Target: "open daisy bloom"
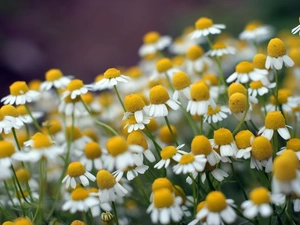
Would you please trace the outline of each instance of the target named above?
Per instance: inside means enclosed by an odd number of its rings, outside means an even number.
[[[208,66],[212,65],[213,62],[212,61],[209,57],[204,54],[204,51],[202,47],[198,45],[194,45],[190,47],[186,53],[186,57],[185,64],[187,74],[191,75],[190,76],[198,74],[204,71],[207,67]]]
[[[247,96],[241,93],[233,93],[229,98],[229,106],[230,110],[235,117],[240,121],[240,120],[244,119],[244,121],[247,121],[251,119],[250,112],[250,111],[252,108],[249,102],[247,102]],[[246,115],[243,114],[247,113],[246,114]]]
[[[206,122],[210,124],[212,123],[216,123],[220,121],[222,121],[228,117],[228,115],[226,115],[231,113],[230,109],[226,106],[221,106],[217,105],[214,110],[209,104],[208,109],[206,114],[204,114],[204,122]]]
[[[274,38],[269,41],[267,49],[268,50],[268,54],[265,66],[267,69],[272,68],[276,68],[274,69],[278,70],[282,69],[283,65],[283,64],[287,67],[292,67],[294,64],[293,60],[286,54],[286,48],[284,43],[281,39],[277,38]]]
[[[207,52],[206,54],[212,57],[216,56],[218,57],[222,57],[220,56],[231,54],[235,54],[236,52],[235,48],[228,46],[227,47],[225,43],[220,41],[221,42],[217,42],[213,44],[212,49]]]
[[[286,140],[290,139],[292,137],[291,136],[287,128],[287,126],[285,123],[285,119],[281,112],[282,111],[274,111],[267,113],[267,114],[265,118],[265,126],[260,129],[258,133],[270,140],[272,139],[275,130],[276,131],[277,131],[282,138]]]
[[[170,164],[172,160],[173,160],[177,162],[179,161],[182,154],[186,154],[186,152],[181,150],[184,145],[185,144],[182,144],[175,148],[174,146],[167,146],[162,149],[160,153],[161,159],[158,163],[154,165],[154,168],[160,169],[164,167],[167,168]]]
[[[242,33],[240,33],[239,37],[241,40],[252,41],[258,43],[260,43],[264,41],[269,39],[273,34],[274,32],[272,27],[267,25],[262,24],[260,21],[252,21],[246,25]]]
[[[220,34],[222,29],[224,29],[227,27],[223,24],[214,24],[212,20],[206,17],[200,17],[195,23],[195,31],[194,31],[190,34],[192,39],[195,39],[200,38],[204,36],[208,36],[210,34]]]
[[[143,45],[140,47],[138,52],[141,57],[142,57],[149,54],[153,54],[164,49],[170,45],[172,40],[170,36],[159,36],[161,35],[157,32],[153,31],[146,33],[143,38]]]
[[[96,168],[98,170],[102,169],[103,168],[103,164],[101,156],[102,156],[102,150],[100,146],[97,142],[90,142],[86,144],[84,148],[84,154],[81,158],[80,161],[85,167],[88,171],[90,171],[94,168]]]
[[[298,138],[293,138],[289,139],[286,143],[286,146],[282,148],[283,149],[275,154],[280,155],[287,149],[289,149],[295,151],[296,154],[299,160],[300,160],[300,139]]]
[[[40,94],[40,93],[36,91],[30,90],[29,89],[25,81],[16,81],[9,87],[10,91],[10,95],[7,96],[1,99],[1,102],[3,102],[3,104],[9,104],[14,105],[12,104],[21,105],[28,103],[35,102]]]
[[[196,219],[192,221],[189,225],[194,225],[199,221],[200,221],[205,218],[206,218],[206,224],[209,225],[213,225],[225,223],[232,223],[236,220],[237,216],[235,212],[232,207],[234,206],[234,201],[231,199],[226,199],[225,195],[222,192],[218,191],[212,191],[206,196],[205,203],[203,203],[203,208],[198,211],[196,215]]]
[[[194,171],[201,172],[203,171],[207,160],[203,154],[199,155],[195,155],[192,153],[187,153],[182,155],[181,154],[180,160],[179,158],[178,164],[173,167],[173,170],[175,174],[179,174],[181,173],[185,174],[189,173],[193,173]]]
[[[173,67],[173,65],[172,61],[168,58],[161,58],[163,59],[159,59],[156,63],[156,69],[150,77],[150,81],[154,80],[157,81],[164,77],[162,76],[164,75],[171,79],[176,72],[179,72],[179,69]]]
[[[172,78],[172,83],[175,89],[173,96],[174,101],[175,100],[177,100],[181,97],[185,97],[183,98],[188,99],[190,98],[190,88],[191,82],[189,76],[185,73],[180,71],[175,73]]]
[[[127,83],[131,78],[122,74],[121,73],[118,69],[114,68],[108,68],[104,73],[104,78],[95,83],[93,89],[98,90],[104,89],[107,88],[109,89],[116,85],[120,82],[123,83]]]
[[[237,147],[235,142],[231,131],[225,128],[221,128],[219,129],[214,131],[214,135],[213,144],[212,143],[213,148],[220,148],[220,153],[221,157],[235,156],[237,151]]]
[[[64,89],[69,83],[73,77],[71,76],[64,76],[61,70],[57,69],[51,69],[47,71],[45,75],[45,81],[41,83],[40,88],[41,91],[48,91],[53,87],[55,87],[57,89]]]
[[[143,108],[144,110],[145,104],[142,98],[139,94],[131,94],[124,97],[124,104],[126,111],[124,114],[123,119],[123,120],[128,118],[129,116],[134,115],[134,117],[137,123],[140,123],[144,121]]]
[[[236,158],[242,158],[247,159],[251,157],[252,144],[251,146],[251,144],[254,138],[254,136],[252,132],[248,130],[243,130],[239,132],[238,132],[235,137],[235,141],[238,149],[236,156]]]
[[[66,98],[66,97],[70,96],[71,99],[74,99],[79,96],[88,92],[89,88],[85,86],[82,80],[78,79],[73,79],[75,80],[71,80],[66,87],[66,90],[64,91],[62,95],[62,99]]]

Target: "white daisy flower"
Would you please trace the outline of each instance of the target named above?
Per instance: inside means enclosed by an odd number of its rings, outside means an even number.
[[[283,64],[287,67],[292,67],[294,64],[293,60],[286,54],[286,49],[285,45],[282,40],[281,40],[278,38],[274,38],[269,41],[267,49],[268,49],[268,54],[265,66],[267,69],[274,68],[277,70],[278,70],[282,69],[283,65]]]
[[[291,32],[293,34],[299,33],[299,37],[300,35],[300,23],[299,25],[292,29]],[[299,18],[299,24],[300,22],[300,16]]]
[[[212,146],[214,149],[218,149],[219,147],[221,157],[236,157],[237,147],[235,142],[231,131],[225,128],[219,128],[219,129],[214,131],[214,139],[211,139]]]
[[[172,40],[170,36],[159,36],[161,35],[157,32],[153,31],[145,34],[143,38],[143,45],[140,47],[138,52],[140,57],[142,57],[149,54],[153,54],[157,52],[162,50],[170,45]]]
[[[295,108],[299,106],[300,104],[300,100],[298,96],[292,96],[291,90],[283,88],[278,90],[278,105],[280,105],[284,113],[293,114]],[[266,107],[267,112],[274,111],[276,110],[276,98],[272,95],[270,98],[270,104],[267,104]]]
[[[64,89],[70,82],[73,77],[74,76],[64,76],[61,70],[57,69],[51,69],[47,71],[45,75],[45,81],[41,83],[40,88],[41,91],[48,91],[53,87],[55,87],[57,89]]]
[[[177,101],[180,98],[178,97],[183,97],[186,99],[190,99],[190,88],[191,82],[189,76],[185,73],[180,71],[180,72],[175,73],[172,78],[172,83],[173,85],[175,90],[173,94],[173,99]]]
[[[133,115],[137,123],[142,123],[144,120],[144,116],[143,112],[145,105],[145,104],[141,96],[137,94],[130,94],[124,97],[124,104],[126,111],[124,114],[122,121],[128,118],[132,115]]]
[[[121,74],[122,73],[118,70],[114,68],[110,68],[106,70],[103,75],[104,75],[103,79],[101,79],[93,85],[93,89],[96,90],[103,89],[107,88],[110,89],[114,86],[121,82],[122,83],[127,83],[131,78],[125,75]]]
[[[268,85],[263,84],[263,82],[259,81],[253,81],[250,83],[250,87],[248,89],[249,96],[256,97],[258,96],[256,95],[262,96],[267,95],[265,94],[269,93],[270,89],[272,89],[276,87],[276,83],[275,82],[267,84]]]
[[[33,121],[32,116],[34,119],[36,120],[42,117],[45,114],[42,112],[34,112],[36,111],[32,112],[31,110],[30,114],[31,112],[32,118],[29,114],[25,106],[24,105],[20,105],[16,107],[17,110],[20,116],[22,116],[26,122],[27,123],[32,123]]]
[[[4,140],[0,140],[0,162],[1,168],[10,168],[10,167],[12,164],[12,158],[16,152],[15,147],[11,142]]]
[[[155,223],[168,224],[172,221],[173,222],[179,222],[183,216],[183,212],[180,206],[182,202],[182,201],[181,197],[175,197],[171,190],[167,188],[161,188],[159,189],[154,191],[153,194],[153,201],[149,206],[147,210],[147,213],[151,213],[151,219],[152,223]]]
[[[81,157],[80,160],[80,162],[85,166],[86,170],[90,171],[94,168],[98,170],[103,169],[102,154],[103,154],[102,150],[100,146],[97,142],[90,142],[86,144],[83,151],[84,151],[84,153]]]
[[[10,105],[3,105],[0,110],[4,116],[4,119],[5,123],[8,122],[8,124],[5,128],[4,126],[4,132],[7,133],[11,132],[11,130],[12,128],[19,129],[24,126],[25,123],[29,123],[28,122],[27,118],[19,114],[17,110],[14,106]]]
[[[96,180],[96,177],[92,174],[87,171],[86,170],[82,163],[78,162],[73,162],[69,164],[67,172],[67,175],[63,178],[62,183],[66,183],[66,187],[67,189],[70,185],[74,190],[76,188],[76,184],[78,181],[84,186],[90,185],[89,184],[89,180],[94,181]]]
[[[289,139],[286,143],[286,146],[281,148],[282,149],[275,154],[277,155],[281,155],[285,150],[289,149],[294,150],[299,160],[300,160],[300,139],[298,138],[293,138]]]
[[[212,107],[213,106],[208,106],[208,110],[206,114],[204,114],[204,120],[202,121],[209,123],[209,124],[213,123],[214,124],[220,121],[222,121],[228,117],[228,114],[232,114],[231,113],[230,109],[226,106],[218,106],[218,104],[214,110]]]
[[[235,48],[230,46],[225,46],[227,45],[223,42],[215,42],[217,43],[213,44],[212,49],[207,52],[206,51],[206,55],[208,55],[212,57],[216,56],[219,57],[220,57],[224,55],[234,54],[236,53],[236,49]]]
[[[2,98],[1,101],[4,105],[8,104],[12,105],[14,104],[18,105],[22,105],[36,101],[40,93],[36,91],[30,90],[29,89],[26,83],[27,82],[20,81],[16,81],[9,87],[10,89],[10,95],[7,96]]]
[[[162,149],[160,153],[161,159],[159,162],[154,165],[154,168],[160,169],[164,167],[165,168],[167,168],[170,164],[172,159],[173,160],[177,162],[180,160],[181,156],[182,155],[187,153],[181,149],[184,147],[184,144],[177,146],[176,148],[173,146],[167,146]]]
[[[223,170],[219,168],[216,168],[216,166],[211,166],[213,167],[209,166],[212,168],[206,168],[207,172],[209,172],[206,176],[206,173],[202,173],[201,176],[201,182],[204,184],[207,177],[207,175],[211,174],[213,177],[215,179],[220,182],[221,182],[230,175]],[[191,179],[191,183],[188,184],[192,184],[192,180]]]
[[[196,39],[204,36],[208,36],[210,34],[220,34],[222,29],[224,29],[227,27],[223,24],[214,24],[212,20],[208,18],[204,17],[200,17],[195,23],[195,31],[193,31],[190,35],[191,39]]]
[[[242,33],[239,34],[239,39],[248,41],[252,41],[256,43],[260,43],[272,37],[274,33],[274,29],[270,26],[262,24],[260,21],[251,21],[251,22],[247,24]]]
[[[145,165],[137,165],[139,166],[135,166],[127,168],[124,170],[117,170],[112,173],[116,178],[116,180],[120,180],[123,176],[125,172],[126,173],[126,177],[128,181],[130,181],[132,180],[140,174],[143,174],[148,170],[149,166]]]
[[[271,111],[273,112],[268,112],[265,118],[265,126],[261,128],[258,132],[258,134],[263,136],[270,140],[272,139],[275,130],[276,131],[277,131],[280,136],[285,140],[287,140],[291,138],[291,136],[287,128],[288,127],[285,123],[285,119],[281,112],[282,111]]]
[[[151,81],[155,80],[156,81],[160,79],[161,77],[166,76],[170,79],[172,79],[172,78],[175,73],[181,71],[178,69],[173,67],[173,65],[172,61],[168,58],[161,58],[163,59],[159,59],[156,63],[156,70],[150,75],[149,80]]]
[[[8,117],[4,115],[4,114],[0,109],[0,133],[4,132],[4,133],[8,134],[7,133],[11,132],[12,125],[10,121],[14,120],[15,119],[11,116],[10,115],[8,119]]]
[[[66,98],[66,97],[70,96],[71,99],[76,99],[74,98],[78,97],[83,94],[86,94],[90,88],[85,85],[84,84],[82,80],[78,79],[73,79],[75,80],[71,80],[66,87],[66,89],[62,94],[62,99]]]
[[[150,89],[149,97],[150,99],[150,105],[144,107],[145,112],[151,117],[163,117],[168,115],[168,111],[167,107],[168,105],[171,109],[175,110],[179,109],[179,106],[180,102],[170,99],[169,95],[166,89],[161,85],[156,85]]]
[[[243,130],[239,132],[238,132],[235,137],[235,141],[238,149],[236,156],[236,158],[242,158],[247,159],[251,157],[252,143],[255,137],[251,131],[247,130]]]
[[[232,199],[226,199],[226,198],[222,192],[218,191],[212,191],[207,195],[204,204],[203,202],[203,207],[197,212],[195,220],[191,221],[188,225],[194,225],[196,224],[203,219],[206,218],[206,224],[209,225],[223,224],[224,223],[228,224],[232,223],[237,219],[237,215],[232,207],[235,207],[234,202]]]
[[[181,173],[185,174],[195,172],[193,171],[201,172],[204,170],[207,160],[203,154],[199,155],[195,155],[191,153],[188,153],[181,155],[177,165],[173,166],[173,170],[175,174],[179,174]]]
[[[135,115],[132,115],[126,118],[126,123],[124,127],[124,129],[127,128],[127,132],[130,133],[134,131],[141,130],[143,130],[145,127],[145,125],[150,123],[150,119],[142,118],[144,119],[140,122],[137,122],[134,116]]]

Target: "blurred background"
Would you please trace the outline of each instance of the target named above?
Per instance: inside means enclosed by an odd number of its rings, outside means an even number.
[[[199,17],[206,16],[212,18],[215,23],[223,23],[227,26],[226,30],[237,36],[250,20],[257,19],[266,24],[273,25],[277,30],[282,29],[290,30],[298,24],[300,0],[263,0],[228,0],[224,1],[208,0],[121,0],[117,1],[81,0],[0,0],[0,58],[1,98],[9,93],[9,85],[15,81],[20,80],[44,79],[45,73],[50,68],[60,68],[66,76],[71,74],[87,83],[93,82],[95,76],[104,72],[108,67],[129,66],[136,65],[139,59],[137,52],[142,42],[143,35],[149,31],[158,31],[163,35],[167,34],[173,37],[180,35],[185,27],[192,25]]]

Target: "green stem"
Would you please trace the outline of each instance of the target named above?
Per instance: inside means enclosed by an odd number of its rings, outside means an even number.
[[[13,182],[12,182],[15,189],[17,198],[20,204],[20,205],[22,212],[23,216],[27,215],[25,214],[25,210],[22,203],[21,198],[20,198],[17,186],[15,182],[15,179],[13,179]]]
[[[14,179],[17,185],[18,189],[19,189],[22,196],[25,202],[28,202],[26,203],[30,204],[26,198],[23,191],[18,179],[14,168],[12,164],[11,165],[11,169],[14,175]]]
[[[43,203],[44,199],[44,177],[43,179],[44,168],[43,163],[44,159],[42,158],[41,157],[39,164],[39,181],[40,185],[39,192],[39,198],[37,210],[35,215],[33,219],[33,221],[34,223],[35,219],[39,218],[39,224],[43,224],[42,223],[44,216],[43,217],[44,211],[44,207]]]
[[[114,215],[115,220],[117,225],[119,225],[119,222],[117,212],[115,205],[115,204],[113,201],[112,204]]]
[[[16,143],[17,147],[18,150],[21,151],[21,149],[16,133],[15,128],[12,128],[12,131],[14,139]]]
[[[279,108],[278,95],[278,88],[279,84],[278,75],[278,70],[275,70],[275,80],[276,84],[275,91],[275,99],[276,103],[275,107],[275,111]]]
[[[113,86],[118,98],[121,105],[125,113],[127,111],[124,105],[119,93],[117,88],[115,84],[114,86]]]
[[[210,190],[213,191],[215,190],[214,185],[213,187],[212,181],[211,181],[209,176],[209,172],[206,172],[206,176]]]
[[[9,188],[6,181],[4,181],[4,184],[7,195],[9,198],[9,199],[11,202],[14,210],[13,210],[15,213],[18,218],[19,216],[18,211],[16,209],[16,205],[15,205],[13,200],[9,192]]]
[[[244,196],[247,201],[248,199],[248,198],[244,188],[242,184],[235,171],[233,164],[233,163],[234,162],[230,163],[231,169],[233,174],[235,178],[242,190]]]
[[[38,131],[39,131],[43,133],[41,128],[37,121],[33,116],[30,109],[29,108],[27,104],[24,104],[24,105],[26,109],[26,110],[31,118],[34,124]]]
[[[11,219],[10,215],[5,211],[1,205],[0,206],[0,210],[4,216],[9,222]]]
[[[200,116],[200,130],[199,134],[202,135],[203,135],[203,116]]]
[[[167,116],[163,117],[165,118],[165,121],[169,130],[172,137],[176,145],[179,146],[178,142],[177,141],[176,137],[172,129],[171,128],[169,121]]]
[[[143,185],[141,181],[139,176],[138,176],[133,180],[135,180],[137,185],[141,191],[146,201],[147,205],[150,205],[150,201],[148,195],[147,195]]]
[[[255,130],[257,133],[259,130],[252,120],[251,118],[250,120],[249,120],[252,126]]]

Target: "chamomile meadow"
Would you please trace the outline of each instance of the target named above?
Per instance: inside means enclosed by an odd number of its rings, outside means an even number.
[[[37,225],[52,224],[59,225],[70,224],[74,225],[181,224],[197,225],[248,224],[300,224],[300,129],[300,92],[299,88],[300,48],[299,25],[290,24],[290,33],[275,33],[276,28],[259,21],[249,21],[236,36],[228,34],[227,26],[209,17],[200,17],[192,26],[188,26],[179,37],[162,34],[154,30],[141,37],[141,46],[135,52],[142,58],[132,67],[110,67],[95,74],[94,82],[90,84],[58,68],[52,68],[45,72],[44,80],[16,81],[6,88],[9,95],[1,97],[0,125],[0,225]]]

